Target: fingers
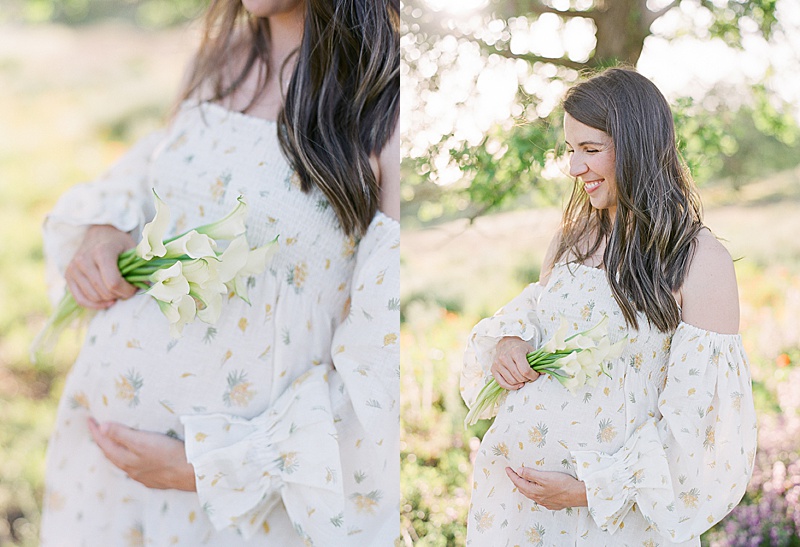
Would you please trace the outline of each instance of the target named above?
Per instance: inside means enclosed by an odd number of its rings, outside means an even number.
[[[527,481],[536,483],[541,485],[543,478],[541,472],[529,467],[522,466],[519,470],[516,471],[516,474]]]
[[[122,470],[127,472],[134,462],[135,456],[130,450],[107,435],[103,430],[106,427],[98,425],[94,419],[88,418],[88,424],[89,430],[95,442],[109,461]]]
[[[533,370],[527,360],[527,354],[523,354],[521,359],[515,359],[514,363],[516,367],[517,376],[523,378],[521,379],[525,382],[535,381],[538,377],[539,373]]]
[[[67,270],[65,277],[67,285],[70,291],[78,304],[86,308],[95,309],[105,309],[110,305],[108,301],[101,299],[90,282],[86,279],[84,274],[75,268]]]
[[[129,298],[135,294],[137,289],[132,285],[126,282],[120,273],[117,262],[117,258],[109,255],[97,256],[96,264],[99,275],[102,282],[108,293],[111,300],[118,298],[125,299]]]
[[[125,299],[134,295],[138,289],[125,281],[119,271],[117,262],[120,252],[129,247],[132,240],[128,234],[109,226],[95,226],[89,229],[80,247],[67,268],[65,276],[69,288],[78,304],[84,307],[95,309],[104,309],[110,307],[118,299]]]
[[[518,338],[505,338],[498,343],[496,357],[491,369],[494,376],[499,385],[505,389],[514,390],[521,388],[525,383],[536,380],[539,374],[531,369],[527,359],[527,353],[533,350],[531,345]]]
[[[506,473],[510,479],[521,493],[530,499],[538,503],[542,503],[539,500],[541,499],[542,487],[538,484],[527,480],[516,471],[509,467],[506,467]],[[525,467],[521,469],[524,471]]]
[[[105,430],[105,436],[132,452],[137,453],[140,451],[141,438],[144,433],[114,422],[106,422],[100,426],[101,431]]]
[[[490,369],[496,381],[501,387],[507,390],[517,390],[525,384],[520,382],[519,382],[513,378],[505,364],[497,360]]]

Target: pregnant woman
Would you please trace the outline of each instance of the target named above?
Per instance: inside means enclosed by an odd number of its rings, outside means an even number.
[[[739,312],[735,273],[730,255],[702,223],[698,196],[677,151],[672,115],[665,98],[649,80],[631,70],[610,69],[570,89],[564,101],[564,128],[575,185],[560,227],[549,248],[540,279],[492,317],[479,322],[470,336],[461,390],[469,407],[483,384],[493,376],[509,393],[479,448],[475,464],[467,543],[471,546],[613,546],[700,545],[699,535],[724,517],[741,499],[751,474],[756,446],[756,425],[748,363],[738,334]],[[620,358],[608,363],[609,374],[572,395],[554,378],[531,371],[524,356],[552,337],[563,316],[573,333],[585,330],[607,317],[610,342],[629,339]]]
[[[101,180],[69,190],[45,221],[45,245],[55,277],[64,272],[67,286],[80,304],[98,310],[89,326],[85,343],[67,379],[49,449],[41,540],[42,546],[84,546],[389,545],[398,534],[399,444],[398,412],[399,256],[399,150],[396,126],[399,96],[398,3],[372,0],[214,0],[208,9],[204,39],[189,71],[182,100],[167,129],[141,141]],[[152,217],[153,189],[170,206],[172,220],[167,237],[225,216],[243,195],[248,205],[247,234],[250,245],[261,246],[279,235],[279,249],[265,272],[248,280],[250,303],[227,298],[214,326],[197,321],[186,326],[180,339],[170,338],[169,324],[154,299],[123,282],[115,265],[118,254],[134,245],[143,224]]]

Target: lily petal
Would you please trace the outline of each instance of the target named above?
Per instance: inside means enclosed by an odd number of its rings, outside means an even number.
[[[146,260],[150,260],[156,257],[162,257],[167,253],[166,248],[163,242],[164,236],[170,221],[170,212],[168,206],[162,201],[154,190],[156,214],[153,220],[144,226],[142,234],[142,239],[136,248],[136,254],[140,257]]]
[[[171,241],[165,245],[166,254],[164,256],[167,258],[177,258],[186,255],[194,259],[209,257],[216,257],[215,249],[216,245],[215,240],[205,234],[201,234],[195,230],[191,230],[177,239]]]
[[[182,263],[178,260],[172,266],[158,270],[150,276],[153,284],[146,292],[158,300],[165,302],[170,303],[180,300],[182,296],[189,294],[189,284],[182,272]]]
[[[247,214],[247,207],[246,202],[242,195],[237,198],[238,203],[235,208],[227,215],[218,221],[196,228],[197,232],[207,235],[213,239],[218,240],[231,240],[245,233],[245,222]]]

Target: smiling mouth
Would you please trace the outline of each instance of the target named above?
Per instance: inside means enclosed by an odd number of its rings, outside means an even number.
[[[596,189],[602,184],[603,180],[599,180],[590,182],[586,182],[584,183],[584,187],[587,193],[591,193],[592,192]]]

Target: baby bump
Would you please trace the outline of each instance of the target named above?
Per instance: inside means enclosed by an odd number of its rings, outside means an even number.
[[[550,376],[544,375],[534,382],[526,384],[523,388],[509,393],[493,424],[484,437],[480,452],[491,464],[516,468],[523,465],[546,471],[559,471],[575,475],[571,451],[582,450],[595,450],[612,454],[623,444],[625,428],[624,398],[621,391],[614,390],[610,380],[600,381],[595,388],[587,388],[573,395]]]
[[[251,417],[267,408],[271,398],[272,362],[276,348],[270,329],[249,325],[246,317],[222,317],[214,327],[198,321],[186,326],[181,337],[175,340],[170,336],[168,322],[153,301],[147,295],[139,295],[98,314],[89,326],[84,346],[71,372],[64,394],[73,410],[85,410],[99,421],[113,420],[136,428],[166,432],[172,430],[179,435],[183,432],[179,419],[181,415],[221,412]]]

